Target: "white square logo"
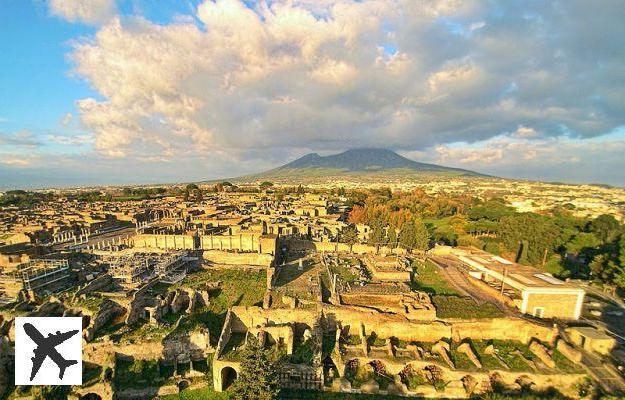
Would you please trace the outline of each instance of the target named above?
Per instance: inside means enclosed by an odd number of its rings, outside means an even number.
[[[15,385],[82,385],[82,317],[15,317]]]

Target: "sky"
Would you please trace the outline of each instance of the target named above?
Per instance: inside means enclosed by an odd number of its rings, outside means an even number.
[[[386,147],[415,160],[463,168],[501,177],[625,186],[625,8],[620,0],[505,1],[481,0],[1,0],[0,5],[0,188],[15,188],[180,182],[232,177],[273,168],[308,153],[329,154],[356,147]]]

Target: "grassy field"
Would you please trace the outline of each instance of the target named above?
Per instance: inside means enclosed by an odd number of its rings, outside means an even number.
[[[436,265],[429,261],[414,260],[412,264],[413,270],[414,272],[411,284],[413,290],[422,291],[430,294],[441,295],[457,295],[459,294],[443,276]]]
[[[266,272],[257,270],[219,269],[197,271],[186,276],[182,283],[169,286],[163,285],[154,289],[163,290],[174,290],[180,287],[202,288],[209,282],[222,281],[221,288],[211,293],[210,303],[208,307],[195,310],[191,313],[184,316],[177,329],[175,329],[175,323],[180,315],[170,315],[165,318],[165,324],[153,325],[143,321],[132,326],[121,325],[111,332],[111,337],[114,341],[131,343],[141,341],[161,340],[166,336],[173,333],[190,331],[200,326],[207,326],[210,332],[212,345],[216,345],[228,310],[231,306],[238,305],[249,306],[262,304],[266,286]]]
[[[472,299],[467,297],[447,296],[436,295],[431,298],[436,308],[436,315],[440,318],[459,318],[463,319],[484,318],[496,318],[504,316],[503,312],[493,304],[489,303],[478,304]]]

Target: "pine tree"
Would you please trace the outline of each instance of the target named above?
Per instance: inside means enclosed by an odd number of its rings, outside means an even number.
[[[369,236],[368,243],[373,246],[385,244],[385,236],[383,223],[379,220],[375,220],[372,224],[372,230]]]
[[[419,220],[414,222],[415,236],[413,247],[415,249],[423,251],[428,250],[430,243],[431,239],[429,231],[425,225],[422,221]]]
[[[242,355],[241,370],[237,379],[232,386],[232,395],[234,399],[257,400],[272,400],[277,398],[279,394],[278,375],[277,367],[271,356],[270,351],[261,347],[258,341],[254,336],[249,336]]]
[[[415,241],[415,226],[413,221],[408,221],[402,225],[402,229],[399,235],[399,244],[403,247],[407,249],[412,249]]]
[[[419,220],[416,221],[412,220],[405,223],[403,226],[399,236],[399,244],[406,249],[412,249],[424,251],[429,248],[430,240],[430,234],[423,222]]]
[[[397,243],[398,239],[397,237],[397,233],[394,227],[389,225],[388,229],[387,238],[387,242],[389,246],[389,247],[393,248],[397,247]]]

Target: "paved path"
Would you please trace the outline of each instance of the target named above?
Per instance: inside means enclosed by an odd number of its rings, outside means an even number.
[[[460,294],[470,297],[475,300],[478,304],[491,303],[498,307],[500,310],[508,315],[515,315],[505,303],[499,299],[478,288],[467,280],[470,279],[456,266],[452,265],[443,259],[437,258],[432,260],[438,265],[440,270],[444,276]]]
[[[599,382],[600,385],[603,389],[612,394],[625,394],[625,381],[612,367],[607,365],[597,357],[585,351],[581,351],[583,355],[582,362],[589,372],[592,377]]]

